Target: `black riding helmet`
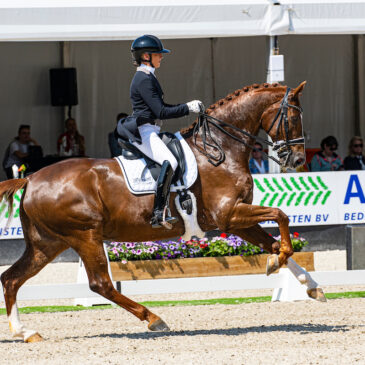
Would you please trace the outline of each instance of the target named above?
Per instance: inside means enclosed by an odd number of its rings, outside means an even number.
[[[144,35],[139,37],[133,41],[131,48],[134,64],[138,67],[142,62],[141,58],[142,54],[147,53],[149,54],[154,53],[170,53],[170,50],[164,48],[162,42],[158,37],[151,35]],[[153,67],[151,60],[151,55],[148,61],[151,65]]]

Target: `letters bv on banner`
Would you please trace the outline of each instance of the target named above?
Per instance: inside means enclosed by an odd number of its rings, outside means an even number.
[[[347,224],[365,223],[365,171],[344,171],[338,172],[275,174],[258,174],[252,175],[254,183],[254,195],[253,204],[272,207],[278,207],[288,215],[291,226]],[[22,191],[18,191],[14,197],[13,210],[14,216],[8,223],[9,211],[7,205],[3,199],[0,209],[0,239],[10,239],[23,238],[23,233],[19,216],[19,207]],[[270,221],[260,224],[264,227],[276,226],[275,222]]]
[[[291,226],[318,225],[347,224],[365,223],[365,171],[342,171],[340,172],[323,172],[279,174],[258,174],[252,175],[254,182],[254,197],[253,204],[257,205],[273,207],[278,207],[288,215]],[[260,224],[264,227],[276,226],[276,223],[271,221]]]

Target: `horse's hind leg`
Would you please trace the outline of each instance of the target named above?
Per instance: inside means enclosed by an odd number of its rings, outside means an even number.
[[[34,342],[41,341],[42,338],[36,331],[25,328],[20,321],[16,301],[16,296],[19,289],[24,283],[28,279],[36,274],[48,263],[53,260],[56,256],[68,247],[62,243],[41,241],[40,237],[34,226],[23,220],[23,228],[26,224],[28,227],[24,231],[24,235],[26,243],[26,248],[20,259],[1,275],[1,280],[3,288],[6,307],[9,324],[10,329],[14,337],[20,337],[26,342]]]
[[[118,292],[114,287],[108,272],[108,265],[103,246],[102,240],[94,240],[96,241],[85,240],[82,245],[77,244],[77,246],[71,245],[78,253],[83,261],[88,276],[90,289],[127,310],[142,321],[148,321],[148,328],[153,331],[166,331],[170,329],[163,320],[143,306],[135,302]]]

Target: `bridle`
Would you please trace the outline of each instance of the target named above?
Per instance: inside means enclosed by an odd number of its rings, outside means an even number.
[[[291,89],[288,87],[276,115],[267,132],[269,134],[277,121],[279,121],[276,128],[276,135],[277,137],[282,124],[284,125],[285,136],[285,140],[281,140],[274,142],[269,141],[257,136],[254,136],[248,132],[235,126],[225,122],[205,113],[202,109],[199,115],[198,120],[194,127],[193,134],[194,140],[194,144],[200,152],[208,158],[208,162],[215,166],[218,166],[225,161],[225,153],[223,149],[211,134],[210,125],[214,126],[223,133],[240,143],[254,150],[254,146],[249,144],[244,140],[227,131],[224,127],[230,128],[246,136],[269,146],[272,146],[274,151],[277,151],[279,158],[285,158],[285,160],[282,164],[279,160],[272,156],[269,156],[262,150],[263,155],[274,161],[281,166],[286,166],[287,163],[292,153],[290,146],[300,144],[304,144],[304,137],[292,139],[289,139],[289,133],[288,110],[290,107],[296,109],[302,114],[303,111],[301,107],[294,105],[288,103],[288,96]],[[218,152],[218,157],[207,151],[207,146]],[[197,137],[199,134],[203,143],[203,148],[197,145]]]
[[[285,158],[284,167],[292,154],[291,146],[299,144],[304,144],[304,137],[293,139],[289,139],[289,133],[288,110],[289,107],[293,108],[299,111],[300,115],[302,115],[303,111],[301,107],[288,103],[288,96],[291,88],[288,87],[275,117],[267,132],[269,134],[278,119],[279,121],[276,128],[276,138],[278,138],[278,134],[282,124],[284,125],[285,140],[280,140],[273,143],[273,150],[277,152],[279,158]]]

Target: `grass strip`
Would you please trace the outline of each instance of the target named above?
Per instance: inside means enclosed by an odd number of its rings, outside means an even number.
[[[332,299],[351,298],[365,298],[365,291],[358,291],[354,292],[349,292],[331,293],[325,294],[326,298],[328,299]]]
[[[149,301],[141,302],[139,303],[147,307],[182,306],[211,305],[220,304],[229,305],[249,303],[259,303],[271,301],[271,296],[264,296],[260,297],[236,298],[219,298],[215,299],[193,300],[158,301]],[[27,314],[27,313],[60,312],[72,311],[95,310],[109,309],[114,307],[111,305],[98,305],[90,307],[78,306],[51,306],[27,307],[19,308],[19,312]],[[325,295],[327,299],[356,298],[365,298],[365,291],[358,291],[356,292],[326,293]],[[5,308],[0,308],[0,315],[5,315],[6,311]]]

